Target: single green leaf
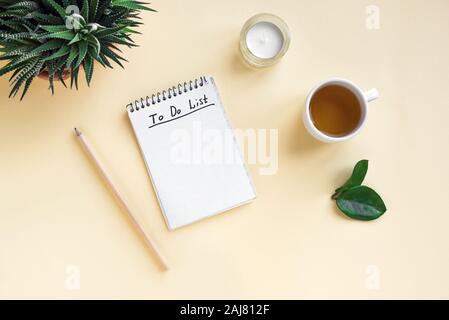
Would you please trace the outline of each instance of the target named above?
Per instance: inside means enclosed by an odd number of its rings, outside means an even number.
[[[145,3],[137,1],[131,0],[113,0],[112,2],[114,6],[118,6],[133,10],[141,10],[156,11],[146,6],[145,7]]]
[[[72,63],[78,55],[78,50],[77,46],[71,46],[71,48],[69,56],[67,59],[66,64],[66,68],[70,68]]]
[[[9,80],[9,82],[12,82],[14,78],[15,77],[20,73],[23,68],[19,68],[15,70],[11,76]]]
[[[3,54],[0,56],[0,60],[8,60],[16,56],[17,56],[28,53],[29,48],[25,48],[27,47],[23,48],[19,48],[14,50],[12,50],[10,52]]]
[[[63,40],[58,39],[55,39],[48,41],[41,45],[35,48],[32,52],[35,53],[45,52],[58,48],[60,48],[63,42]]]
[[[89,53],[88,54],[95,60],[93,61],[98,61],[104,68],[108,66],[106,64],[103,60],[102,56],[99,54],[96,56]]]
[[[94,65],[93,60],[89,55],[83,62],[83,67],[85,74],[87,84],[90,86],[90,84],[92,77]]]
[[[34,12],[29,13],[30,18],[34,18],[39,24],[59,24],[64,23],[64,22],[63,18],[49,14],[46,14],[39,12],[36,11]]]
[[[80,65],[83,61],[87,53],[88,47],[88,42],[84,41],[83,41],[79,43],[79,53],[78,58],[76,63],[75,68],[79,67]]]
[[[381,197],[371,188],[364,186],[357,186],[344,190],[337,199],[337,205],[340,210],[349,217],[353,219],[365,221],[369,221],[377,219],[385,213],[387,209]]]
[[[141,32],[137,31],[127,27],[128,28],[123,29],[122,32],[125,33],[141,34],[142,34]]]
[[[60,83],[66,88],[67,88],[67,86],[64,79],[64,74],[65,70],[62,66],[66,63],[64,62],[66,61],[62,60],[58,63],[57,68],[57,70],[55,74],[56,74]]]
[[[34,1],[22,1],[15,4],[8,6],[8,9],[21,8],[28,8],[34,10],[35,10],[39,9],[39,5]]]
[[[94,58],[95,56],[96,58],[99,54],[101,49],[101,45],[99,41],[96,37],[91,34],[86,35],[86,37],[89,44],[89,46],[91,46],[94,48],[95,52]]]
[[[66,31],[67,29],[68,28],[64,25],[42,25],[39,27],[48,32],[57,32]]]
[[[79,67],[75,68],[72,68],[71,71],[71,83],[70,88],[73,88],[74,84],[75,86],[75,87],[78,91],[78,81]]]
[[[70,46],[75,43],[81,40],[82,40],[82,38],[80,34],[78,32],[68,44]]]
[[[106,56],[102,53],[101,52],[99,56],[96,60],[101,59],[102,63],[104,63],[104,65],[112,69],[113,69],[113,67]]]
[[[98,0],[90,0],[89,3],[90,4],[89,11],[89,21],[93,22],[95,19],[97,13],[98,7]]]
[[[66,46],[63,46],[57,51],[53,54],[49,56],[42,60],[45,61],[43,62],[59,58],[64,56],[70,53],[70,47]]]
[[[114,27],[105,29],[99,29],[96,31],[94,33],[97,38],[103,38],[107,36],[115,34],[122,30],[126,28],[127,27],[123,25],[119,25]]]
[[[338,194],[349,188],[356,186],[358,186],[362,184],[367,172],[368,168],[368,160],[360,160],[355,166],[354,168],[351,176],[344,185],[336,189],[333,197],[339,196],[338,195]]]
[[[45,34],[38,36],[38,39],[42,39],[51,38],[58,39],[71,40],[75,37],[75,33],[74,32],[70,30],[68,30],[64,31],[56,32]]]
[[[83,0],[83,5],[81,10],[81,14],[87,22],[88,20],[89,22],[89,4],[88,0]]]

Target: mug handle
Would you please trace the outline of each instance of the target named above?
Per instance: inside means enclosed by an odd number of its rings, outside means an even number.
[[[374,88],[374,89],[369,90],[364,93],[364,96],[367,102],[370,102],[378,98],[379,97],[379,93],[377,89]]]

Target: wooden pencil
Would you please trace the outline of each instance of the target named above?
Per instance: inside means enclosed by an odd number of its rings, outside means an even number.
[[[163,271],[165,271],[169,269],[166,261],[160,252],[153,239],[144,229],[135,217],[135,216],[114,182],[113,181],[103,165],[95,154],[91,146],[88,142],[83,133],[77,128],[75,128],[75,133],[77,137],[83,148],[96,167],[99,171],[116,198],[138,231],[145,241],[148,246],[152,250],[160,265]]]

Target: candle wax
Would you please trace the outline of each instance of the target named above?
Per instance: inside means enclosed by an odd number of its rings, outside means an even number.
[[[275,25],[269,22],[259,22],[254,25],[248,32],[246,38],[247,47],[251,53],[260,58],[265,59],[269,59],[274,57],[281,51],[284,41],[282,33],[279,28]]]

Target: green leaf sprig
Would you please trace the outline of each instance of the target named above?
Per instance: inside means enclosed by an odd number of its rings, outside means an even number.
[[[351,176],[344,185],[336,189],[332,197],[333,200],[336,200],[337,206],[344,214],[353,219],[364,221],[370,221],[380,218],[387,210],[385,204],[381,197],[371,188],[362,185],[368,169],[368,160],[361,160],[356,165]]]

